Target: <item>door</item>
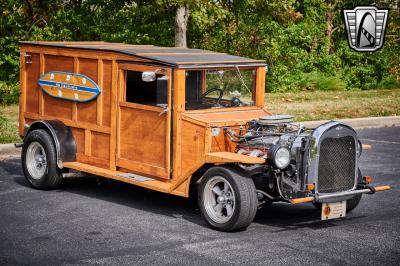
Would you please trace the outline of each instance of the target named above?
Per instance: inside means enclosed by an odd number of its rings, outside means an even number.
[[[170,160],[171,104],[171,69],[145,65],[123,63],[119,63],[119,70],[118,102],[117,120],[117,158],[116,162],[118,167],[122,168],[126,171],[166,179],[170,179]],[[144,80],[142,76],[145,71],[148,78]]]

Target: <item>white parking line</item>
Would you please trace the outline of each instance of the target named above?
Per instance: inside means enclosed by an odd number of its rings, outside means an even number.
[[[381,140],[365,139],[361,139],[359,140],[366,141],[375,142],[379,143],[390,144],[400,144],[400,142],[396,142],[388,141]]]

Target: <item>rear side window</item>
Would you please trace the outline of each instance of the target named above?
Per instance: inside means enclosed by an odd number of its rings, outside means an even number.
[[[142,80],[142,72],[138,71],[126,71],[126,85],[125,98],[126,102],[136,103],[140,104],[157,106],[159,105],[163,105],[167,103],[167,79],[163,75],[159,74],[156,75],[156,80],[150,82],[146,82]]]

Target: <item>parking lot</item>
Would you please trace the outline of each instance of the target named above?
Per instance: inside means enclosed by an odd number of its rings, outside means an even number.
[[[208,228],[195,204],[186,199],[147,190],[118,182],[108,182],[92,176],[66,179],[62,188],[54,191],[41,191],[30,188],[23,176],[19,157],[11,157],[0,161],[0,265],[76,265],[95,264],[116,265],[173,264],[210,265],[275,265],[279,264],[292,265],[354,265],[365,264],[398,265],[400,257],[400,128],[360,129],[359,135],[363,143],[371,144],[372,148],[363,152],[361,163],[362,174],[376,177],[373,185],[391,185],[392,190],[371,195],[365,195],[359,206],[344,218],[338,220],[320,221],[320,213],[310,204],[294,206],[282,203],[270,205],[259,211],[254,222],[245,232],[223,233]]]

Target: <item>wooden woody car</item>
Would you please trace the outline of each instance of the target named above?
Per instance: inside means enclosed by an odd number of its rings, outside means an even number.
[[[322,209],[321,219],[341,217],[357,206],[362,194],[385,190],[391,187],[373,187],[369,185],[370,177],[362,177],[358,165],[358,159],[361,154],[361,145],[354,130],[345,124],[333,121],[312,129],[293,123],[291,116],[271,115],[264,107],[266,62],[197,49],[176,48],[99,42],[20,42],[20,101],[19,134],[23,137],[22,162],[24,174],[34,188],[51,189],[60,185],[64,173],[71,169],[89,173],[163,192],[185,197],[197,192],[200,209],[205,219],[213,228],[228,231],[245,228],[253,221],[258,207],[263,204],[280,201],[294,204],[309,202]]]

